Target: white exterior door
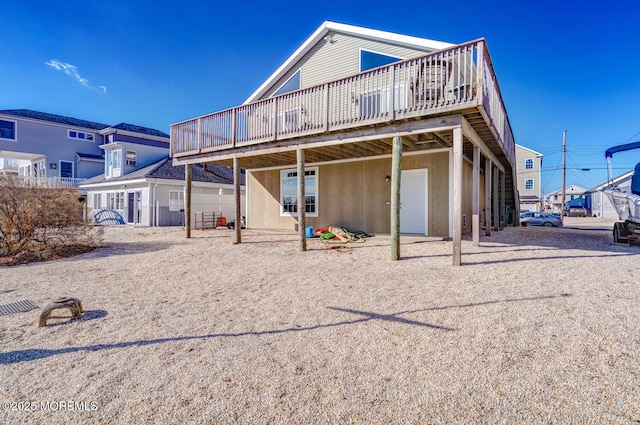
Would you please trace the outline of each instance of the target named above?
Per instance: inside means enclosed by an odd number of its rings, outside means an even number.
[[[401,233],[421,234],[428,235],[428,220],[427,207],[428,197],[427,186],[428,176],[427,169],[419,169],[417,170],[403,170],[401,176],[401,192],[400,201],[401,205],[400,216],[400,229]]]

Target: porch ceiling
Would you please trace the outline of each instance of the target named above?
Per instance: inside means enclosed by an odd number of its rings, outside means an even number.
[[[381,137],[374,139],[341,144],[305,148],[305,163],[319,163],[367,158],[392,155],[393,137]],[[425,151],[442,148],[450,148],[452,144],[452,130],[447,131],[413,134],[403,136],[403,153]],[[239,157],[241,169],[254,169],[291,166],[296,164],[296,147],[294,146],[276,153],[261,154],[257,151],[255,155]],[[232,167],[232,159],[219,160],[210,162]],[[468,153],[472,148],[469,143]]]

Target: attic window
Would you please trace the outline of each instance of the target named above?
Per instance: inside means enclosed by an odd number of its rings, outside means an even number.
[[[68,130],[68,138],[73,139],[83,140],[90,141],[94,141],[94,134],[85,132],[72,130]]]
[[[276,96],[295,91],[301,89],[300,70],[298,70],[295,74],[290,77],[272,96]]]
[[[386,65],[403,60],[404,59],[392,56],[374,52],[365,50],[360,50],[360,72]]]

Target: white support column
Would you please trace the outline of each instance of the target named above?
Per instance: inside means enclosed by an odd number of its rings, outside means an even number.
[[[461,127],[453,128],[453,265],[457,266],[461,265],[461,251],[462,229],[462,191],[463,169],[463,140]]]
[[[305,154],[303,148],[297,148],[297,195],[298,199],[297,204],[298,224],[299,236],[299,247],[300,251],[306,251],[306,236],[305,227],[306,218],[305,186],[305,169],[304,165],[305,159]]]
[[[480,149],[478,146],[474,146],[473,151],[473,177],[472,200],[472,224],[473,246],[479,246],[480,224],[479,210],[480,200],[479,186],[480,172]]]
[[[492,168],[493,170],[492,161],[486,157],[485,166],[485,228],[486,236],[491,236],[491,228],[492,204],[491,200],[492,186]]]
[[[241,229],[242,225],[241,216],[241,171],[238,157],[234,157],[233,160],[234,193],[235,217],[235,225],[234,229],[235,233],[234,244],[241,244]]]
[[[192,164],[186,164],[185,167],[185,186],[184,213],[186,233],[186,238],[191,238],[191,204],[192,182]]]
[[[391,260],[400,260],[400,199],[402,159],[402,136],[396,136],[393,138],[392,155],[391,186],[391,227],[390,231],[391,235]]]

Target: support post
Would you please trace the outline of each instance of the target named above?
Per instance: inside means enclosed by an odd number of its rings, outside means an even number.
[[[486,236],[491,236],[491,228],[492,206],[491,200],[492,186],[492,161],[486,157],[485,166],[485,230]]]
[[[472,200],[472,226],[473,246],[479,246],[480,224],[479,214],[480,196],[479,192],[480,156],[480,149],[478,146],[474,146],[473,151],[473,177]]]
[[[500,230],[500,221],[499,214],[500,216],[499,199],[499,171],[497,167],[494,167],[493,172],[493,185],[492,183],[493,191],[493,205],[492,209],[493,217],[493,230],[497,231]]]
[[[463,140],[461,127],[453,128],[453,266],[461,266],[461,252],[462,230],[462,191],[463,169]]]
[[[305,154],[303,148],[297,148],[297,203],[297,204],[299,239],[299,248],[302,252],[306,251],[306,235],[305,231],[306,221],[305,183],[305,169],[304,165],[305,159]]]
[[[400,259],[400,198],[401,180],[402,158],[402,136],[394,136],[393,140],[392,153],[391,188],[391,227],[390,231],[391,237],[391,259],[395,261]]]
[[[186,238],[191,238],[191,204],[192,182],[192,164],[186,164],[185,167],[185,186],[184,213],[186,232]]]
[[[234,157],[233,160],[234,193],[235,217],[235,224],[234,229],[235,233],[234,244],[241,244],[241,229],[242,225],[241,214],[241,171],[238,157]]]
[[[503,218],[500,222],[500,229],[506,227],[508,219],[506,216],[507,212],[506,211],[506,172],[500,172],[501,176],[500,197],[500,215],[501,213]]]
[[[566,193],[566,137],[567,131],[564,131],[563,134],[562,157],[563,165],[562,188],[561,204],[559,213],[563,224],[564,224],[564,213]],[[611,176],[611,173],[608,174]]]

